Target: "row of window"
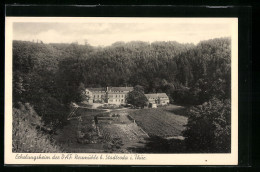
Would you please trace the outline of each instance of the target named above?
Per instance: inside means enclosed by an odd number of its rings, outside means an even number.
[[[95,98],[95,97],[99,98],[100,97],[101,99],[102,95],[98,95],[94,96],[96,95],[92,96]]]
[[[128,91],[110,91],[113,92],[130,92]]]
[[[112,99],[108,101],[113,102],[124,102],[124,99],[119,100],[121,99]]]
[[[120,99],[120,95],[115,95],[116,99],[118,96]],[[124,95],[121,95],[121,97],[124,97]]]
[[[123,99],[124,95],[117,95],[113,96],[113,94],[111,97],[119,98],[122,97]],[[95,97],[99,98],[100,96],[100,98],[105,95],[95,95],[92,97],[96,98]]]
[[[169,99],[166,97],[160,97],[160,99]],[[157,98],[148,98],[151,99],[159,99]]]

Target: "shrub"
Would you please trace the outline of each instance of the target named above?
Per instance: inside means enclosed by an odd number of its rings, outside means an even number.
[[[186,129],[183,134],[185,138],[186,146],[190,152],[230,152],[231,140],[231,113],[230,100],[221,101],[213,97],[210,101],[198,106],[193,107],[189,110],[189,114],[188,124],[186,125]]]
[[[23,104],[19,103],[19,108],[13,108],[13,120],[12,141],[12,146],[13,152],[28,153],[53,153],[62,152],[60,148],[53,142],[50,136],[36,129],[36,128],[40,128],[43,127],[43,122],[42,124],[41,119],[34,110],[31,105],[27,103]]]

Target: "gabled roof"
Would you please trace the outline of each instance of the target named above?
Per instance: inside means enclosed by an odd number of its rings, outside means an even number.
[[[148,98],[146,99],[155,98],[167,98],[169,97],[165,94],[167,93],[155,93],[151,94],[146,94],[144,95]]]

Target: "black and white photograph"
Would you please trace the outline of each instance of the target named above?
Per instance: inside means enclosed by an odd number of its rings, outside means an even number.
[[[6,115],[6,128],[9,132],[5,137],[8,152],[13,155],[15,160],[23,159],[36,161],[32,154],[43,156],[50,154],[75,156],[72,164],[79,159],[88,159],[89,155],[102,155],[107,160],[122,159],[126,156],[134,155],[135,161],[142,159],[149,160],[149,156],[177,156],[174,160],[178,165],[178,155],[183,159],[189,155],[228,155],[227,159],[216,158],[216,161],[236,163],[237,149],[237,57],[237,19],[233,18],[85,18],[66,19],[36,18],[10,18],[9,31],[6,36],[9,41],[9,52],[6,64],[6,75],[10,76],[6,81],[9,85],[9,102]],[[158,164],[169,163],[171,158],[161,159]],[[203,163],[207,163],[207,159],[203,159]]]

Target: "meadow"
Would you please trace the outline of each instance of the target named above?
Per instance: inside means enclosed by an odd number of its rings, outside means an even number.
[[[187,123],[188,118],[184,116],[185,108],[179,106],[172,105],[164,107],[160,107],[156,109],[140,109],[132,111],[129,112],[129,116],[131,116],[136,121],[137,125],[141,127],[149,136],[157,136],[165,138],[169,137],[180,136],[182,135],[182,131],[184,130]]]

